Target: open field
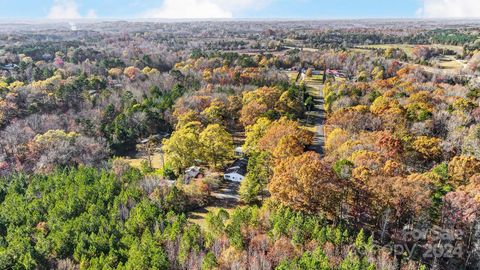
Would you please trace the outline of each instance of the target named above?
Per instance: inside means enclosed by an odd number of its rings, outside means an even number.
[[[365,48],[377,49],[381,49],[396,48],[404,50],[407,55],[407,56],[412,57],[413,49],[414,48],[420,45],[404,44],[376,44],[372,45],[367,45],[359,46],[353,50],[361,50],[365,51]],[[463,50],[462,46],[447,45],[439,44],[425,44],[424,46],[435,48],[445,49],[449,49],[454,51],[458,54],[462,54]]]
[[[285,46],[285,48],[290,49],[296,49],[307,52],[318,52],[319,50],[319,49],[307,47],[297,47]]]
[[[453,56],[445,56],[438,58],[438,62],[437,66],[440,68],[445,69],[459,69],[463,68],[466,64],[466,61],[464,60],[459,60],[457,59]]]
[[[454,55],[443,55],[431,59],[437,62],[432,66],[418,65],[432,72],[439,72],[443,70],[446,71],[455,73],[462,69],[466,65],[466,61],[457,59]],[[361,52],[367,52],[370,50],[367,48],[376,49],[382,49],[395,48],[402,49],[410,59],[413,55],[413,48],[418,45],[406,44],[377,44],[375,45],[370,45],[360,46],[356,48],[352,48],[352,51]],[[433,45],[424,45],[429,47],[436,48],[449,49],[454,51],[458,54],[463,54],[463,47],[459,46],[435,44]],[[411,64],[413,65],[417,65],[419,64]]]
[[[131,158],[126,158],[126,160],[130,165],[131,166],[135,168],[140,168],[141,166],[141,162],[145,160],[145,161],[149,161],[148,160],[146,156],[137,156],[139,157]],[[163,167],[163,159],[162,154],[158,153],[155,153],[152,157],[152,168],[155,169],[159,169]]]
[[[286,73],[291,83],[294,83],[298,74],[298,71],[286,71]]]
[[[203,208],[190,212],[189,215],[188,220],[193,223],[199,225],[203,230],[207,230],[207,228],[206,217],[208,213],[212,213],[217,214],[219,210],[223,209],[227,211],[230,215],[232,213],[235,208],[236,207],[223,207],[213,206],[209,206],[204,208]]]

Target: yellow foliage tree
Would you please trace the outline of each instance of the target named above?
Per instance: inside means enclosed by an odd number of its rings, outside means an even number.
[[[289,91],[284,91],[277,102],[275,106],[278,111],[284,113],[292,113],[297,114],[301,112],[303,108],[302,107],[301,103],[291,97]]]
[[[205,109],[201,114],[202,117],[209,123],[222,123],[224,119],[226,112],[225,104],[222,102],[218,100],[214,100],[210,105],[210,106]]]
[[[233,141],[232,137],[223,127],[218,124],[211,124],[206,127],[199,135],[199,141],[201,145],[201,154],[203,161],[208,162],[211,167],[215,168],[219,168],[225,164],[228,160],[232,158],[233,154]]]
[[[112,68],[108,70],[108,75],[113,78],[119,78],[123,71],[121,68]]]
[[[245,129],[245,137],[246,135],[245,142],[243,148],[246,153],[250,153],[254,152],[258,150],[258,141],[263,137],[272,121],[265,117],[262,117],[257,120],[255,124],[247,126]]]
[[[157,74],[159,74],[159,71],[157,69],[149,67],[145,67],[142,71],[143,74],[150,76]]]
[[[382,96],[380,96],[375,99],[370,107],[370,109],[372,113],[377,114],[381,113],[389,108],[389,100]]]
[[[330,132],[327,137],[325,144],[325,148],[328,154],[332,152],[341,145],[350,139],[350,135],[344,130],[340,128],[336,128]]]
[[[480,160],[472,156],[456,156],[448,163],[448,170],[450,178],[451,184],[455,187],[468,184],[468,180],[474,175],[480,172]]]
[[[279,159],[283,159],[288,157],[301,155],[303,153],[304,149],[303,145],[299,143],[298,142],[297,138],[292,135],[288,135],[283,137],[279,140],[278,144],[275,148],[272,153],[274,158]]]
[[[425,159],[433,160],[438,158],[441,156],[442,152],[440,145],[441,141],[441,139],[433,137],[423,136],[419,136],[414,140],[412,145],[414,150],[420,154]]]
[[[164,139],[162,149],[165,154],[166,158],[166,162],[179,174],[182,170],[196,164],[196,161],[199,157],[201,146],[199,142],[199,138],[200,122],[191,122],[186,124],[172,133],[171,137],[168,139]]]
[[[20,81],[15,81],[11,83],[8,88],[12,91],[15,90],[20,87],[24,86],[24,83]]]
[[[308,77],[312,77],[313,75],[313,70],[310,68],[308,68],[305,73],[306,76]]]

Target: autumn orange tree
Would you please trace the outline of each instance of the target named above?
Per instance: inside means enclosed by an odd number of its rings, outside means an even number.
[[[251,125],[255,123],[258,118],[262,116],[267,112],[268,108],[266,104],[258,102],[259,101],[253,100],[242,106],[241,112],[240,113],[240,122],[245,126]]]
[[[262,137],[258,142],[258,149],[263,151],[267,151],[271,153],[275,152],[275,149],[281,144],[283,149],[277,149],[276,153],[280,153],[282,151],[290,151],[291,153],[298,154],[300,149],[305,149],[305,147],[311,144],[313,139],[313,134],[310,132],[300,127],[299,123],[295,121],[289,120],[285,118],[282,118],[270,124],[264,135]]]
[[[245,126],[254,124],[259,117],[270,115],[270,118],[275,118],[279,116],[287,115],[292,117],[300,115],[303,110],[303,102],[301,92],[296,86],[292,86],[287,90],[283,90],[278,87],[262,87],[255,90],[243,93],[242,102],[243,107],[240,112],[240,122]]]
[[[286,158],[282,160],[274,167],[273,176],[269,185],[269,190],[273,199],[278,201],[294,209],[312,213],[326,213],[334,215],[339,204],[341,188],[340,183],[335,174],[328,165],[323,162],[318,154],[311,152],[306,152],[301,155]]]

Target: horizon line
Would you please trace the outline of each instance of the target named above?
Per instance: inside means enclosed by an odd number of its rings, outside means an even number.
[[[0,18],[0,23],[4,23],[4,22],[21,24],[31,22],[37,23],[64,22],[114,22],[118,21],[135,22],[204,22],[227,21],[233,22],[238,21],[238,22],[247,21],[257,22],[266,21],[309,21],[313,22],[318,21],[436,21],[440,20],[453,21],[480,21],[480,17],[450,17],[444,18],[440,17],[436,18],[406,17],[355,17],[349,18],[345,17],[331,18],[286,18],[279,17],[277,18],[273,17],[259,18],[254,17],[250,18],[128,18],[106,17],[100,17],[98,18],[60,18],[56,19],[50,18]],[[19,21],[17,22],[11,22],[13,21]]]

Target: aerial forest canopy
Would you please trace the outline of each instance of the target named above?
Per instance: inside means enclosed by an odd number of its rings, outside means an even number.
[[[197,22],[80,22],[75,28],[60,22],[40,24],[0,24],[0,269],[327,269],[447,269],[480,269],[480,24],[475,21],[358,21],[257,22],[253,21]]]

